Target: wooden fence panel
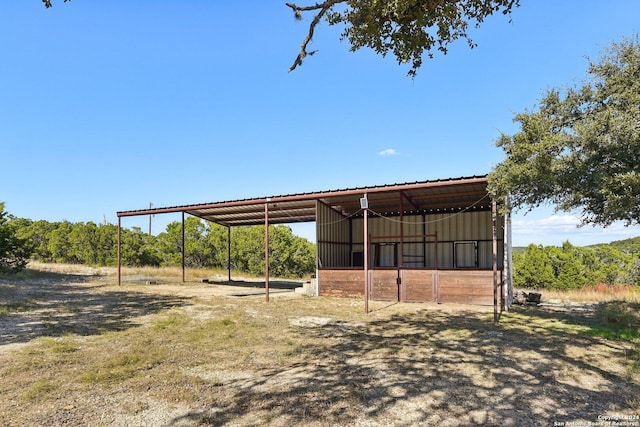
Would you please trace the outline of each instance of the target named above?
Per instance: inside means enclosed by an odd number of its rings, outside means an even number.
[[[399,286],[397,281],[398,275],[398,271],[394,269],[392,270],[371,270],[370,275],[371,273],[371,299],[379,301],[399,301]]]
[[[322,269],[318,271],[318,276],[319,296],[326,296],[353,297],[364,297],[364,270],[352,269],[354,270],[324,270]]]
[[[435,284],[435,274],[437,274],[435,270],[402,270],[402,276],[403,298],[405,302],[428,302],[435,301],[435,294],[434,290]]]
[[[493,272],[481,270],[448,270],[444,271],[439,271],[438,286],[438,302],[443,303],[458,303],[484,305],[493,305]]]

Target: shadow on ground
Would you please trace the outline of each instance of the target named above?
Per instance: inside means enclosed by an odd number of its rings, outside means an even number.
[[[216,280],[216,281],[211,280],[209,283],[217,285],[234,286],[242,288],[254,288],[265,289],[265,281],[248,281],[242,280],[220,281]],[[299,281],[273,280],[269,280],[269,285],[270,289],[284,289],[293,290],[297,288],[301,288],[303,286],[303,282]]]
[[[234,289],[227,295],[235,297],[246,297],[262,295],[266,294],[266,286],[264,281],[233,280],[229,281],[212,280],[207,283],[214,285],[222,285]],[[269,283],[269,294],[279,294],[295,292],[295,288],[303,288],[303,283],[299,281],[271,280]]]
[[[583,325],[585,314],[529,309],[503,315],[503,322],[513,316],[507,324],[494,326],[491,316],[474,312],[421,310],[357,324],[335,321],[314,327],[294,327],[296,332],[315,339],[297,351],[304,356],[304,362],[286,364],[280,368],[258,372],[250,377],[227,372],[226,379],[214,385],[224,389],[217,400],[174,420],[171,425],[273,424],[278,425],[480,425],[533,426],[580,420],[597,423],[598,416],[612,412],[630,413],[626,404],[638,391],[621,369],[627,349],[624,344],[577,332],[570,325]],[[530,328],[531,324],[540,324],[540,328]]]
[[[94,276],[74,275],[38,272],[34,274],[28,270],[17,276],[0,276],[0,345],[26,342],[41,336],[62,336],[68,334],[93,335],[111,331],[118,331],[140,325],[135,321],[139,317],[159,312],[174,307],[187,305],[190,301],[186,298],[119,291],[104,291],[104,286]]]

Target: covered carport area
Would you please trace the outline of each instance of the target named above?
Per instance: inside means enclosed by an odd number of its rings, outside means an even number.
[[[269,225],[305,222],[313,222],[315,218],[315,199],[308,198],[306,194],[291,195],[237,200],[188,205],[117,212],[118,220],[117,258],[118,267],[117,271],[118,285],[122,284],[121,253],[121,238],[122,218],[128,217],[175,213],[180,213],[182,217],[182,280],[185,281],[185,231],[184,223],[186,214],[227,227],[227,257],[228,281],[232,282],[231,253],[231,231],[232,227],[265,225],[264,245],[265,251],[265,299],[269,300],[270,283],[269,264]]]
[[[486,175],[343,189],[178,206],[118,212],[118,283],[121,283],[120,235],[121,219],[126,217],[181,212],[183,224],[183,281],[185,276],[184,255],[184,218],[187,214],[227,227],[229,244],[232,227],[264,225],[265,299],[269,301],[269,225],[308,222],[316,222],[316,266],[318,282],[318,294],[342,293],[364,296],[366,312],[371,296],[397,294],[397,301],[410,301],[411,294],[430,299],[431,294],[438,295],[438,277],[449,277],[455,272],[454,285],[461,281],[469,280],[482,272],[483,281],[490,280],[485,289],[492,293],[494,312],[510,303],[508,292],[510,288],[510,238],[508,218],[499,220],[496,201],[488,195]],[[429,284],[436,293],[408,288],[401,281],[423,284],[425,276],[431,278]],[[387,288],[377,286],[372,281],[380,277],[385,278]],[[388,284],[397,281],[397,291],[387,292]],[[340,276],[340,280],[321,282],[329,275]],[[231,260],[228,252],[228,274],[231,281]]]

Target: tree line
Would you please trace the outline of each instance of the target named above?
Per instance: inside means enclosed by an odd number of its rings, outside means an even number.
[[[619,284],[640,286],[640,237],[624,241],[584,247],[577,247],[568,242],[563,243],[562,247],[552,246],[546,246],[531,244],[524,249],[513,253],[514,287],[536,289],[555,289],[559,290],[576,289],[591,285],[604,284],[614,285]]]
[[[97,266],[113,266],[117,264],[117,226],[112,224],[96,224],[92,222],[51,222],[44,220],[33,221],[29,219],[13,218],[10,222],[16,238],[29,248],[33,260],[50,263],[67,263]],[[231,228],[231,247],[228,246],[228,229],[220,225],[206,222],[194,217],[186,217],[185,222],[185,266],[193,268],[227,269],[229,250],[231,267],[236,271],[258,275],[265,273],[264,236],[264,226]],[[172,222],[157,236],[147,234],[137,227],[121,229],[121,263],[125,266],[179,266],[182,262],[182,222]],[[269,226],[270,274],[281,277],[301,277],[315,272],[315,245],[304,238],[294,235],[289,226]]]
[[[566,241],[561,247],[530,244],[525,248],[513,248],[514,286],[533,289],[575,289],[598,284],[620,284],[640,286],[640,237],[587,247],[577,247]],[[98,225],[92,222],[54,222],[16,218],[5,212],[0,202],[0,272],[14,272],[24,268],[30,259],[48,263],[69,263],[96,266],[113,266],[117,264],[117,227],[112,224]],[[231,268],[237,272],[261,275],[265,272],[264,240],[264,226],[238,227],[231,229],[231,247],[228,246],[228,228],[194,217],[187,217],[185,221],[185,266],[195,268],[226,269],[230,258]],[[182,261],[182,223],[173,221],[157,236],[147,234],[137,227],[121,229],[121,261],[123,266],[180,266]],[[269,228],[270,245],[270,274],[280,277],[301,277],[315,272],[315,245],[306,239],[294,235],[288,226],[273,226]]]

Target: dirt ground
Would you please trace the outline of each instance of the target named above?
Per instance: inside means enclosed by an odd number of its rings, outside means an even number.
[[[548,425],[587,425],[612,417],[640,425],[637,346],[628,341],[606,338],[593,333],[595,303],[556,303],[533,307],[517,307],[501,316],[500,325],[493,325],[492,307],[370,302],[371,313],[365,314],[360,300],[304,297],[287,286],[275,287],[270,303],[265,303],[262,288],[199,282],[147,284],[142,280],[118,288],[112,276],[47,273],[0,279],[0,425],[118,425],[145,426],[256,425],[450,426],[475,425],[529,426]]]

